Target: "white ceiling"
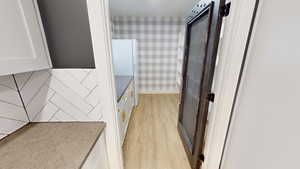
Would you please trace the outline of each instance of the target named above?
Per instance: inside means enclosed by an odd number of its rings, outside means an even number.
[[[199,0],[109,0],[110,2],[111,15],[116,16],[176,16],[185,17],[187,14],[192,8]]]

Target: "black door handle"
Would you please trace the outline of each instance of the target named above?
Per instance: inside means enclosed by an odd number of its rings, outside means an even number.
[[[214,93],[210,93],[207,95],[207,99],[212,102],[214,102],[215,98],[215,94]]]

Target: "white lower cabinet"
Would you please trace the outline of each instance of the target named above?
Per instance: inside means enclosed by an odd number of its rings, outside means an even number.
[[[87,158],[87,159],[82,167],[82,169],[109,169],[108,162],[106,147],[105,137],[105,133],[103,133],[99,138],[91,152]]]
[[[135,103],[134,83],[132,81],[129,86],[124,93],[124,94],[118,103],[119,124],[120,134],[121,143],[122,145],[125,139],[129,122]]]

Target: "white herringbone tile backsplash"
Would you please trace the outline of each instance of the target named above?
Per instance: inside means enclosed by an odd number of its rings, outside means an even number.
[[[25,111],[22,104],[21,98],[20,98],[12,75],[8,75],[10,76],[1,76],[0,79],[0,139],[11,133],[28,123],[28,119]]]
[[[102,118],[101,113],[99,111],[100,101],[96,91],[99,86],[96,79],[95,70],[80,69],[76,70],[64,69],[60,69],[56,70],[47,70],[35,72],[20,74],[16,76],[17,85],[20,86],[20,92],[24,102],[30,121],[36,122],[47,121],[96,121]]]
[[[13,76],[8,76],[0,77],[0,139],[21,127],[29,122],[72,121],[99,121],[102,119],[101,104],[100,100],[101,98],[100,93],[96,91],[102,86],[96,79],[96,74],[94,69],[56,69],[52,70],[47,70],[17,74],[14,76],[19,89],[22,101],[19,95]],[[23,108],[22,100],[23,100],[26,110]]]

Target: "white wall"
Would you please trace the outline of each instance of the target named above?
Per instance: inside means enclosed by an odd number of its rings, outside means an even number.
[[[214,103],[210,104],[206,134],[204,152],[206,159],[201,169],[219,169],[223,149],[224,141],[226,137],[227,127],[229,122],[232,105],[234,99],[236,88],[238,83],[241,66],[251,23],[255,4],[255,1],[243,0],[231,0],[232,3],[229,15],[223,19],[223,27],[221,32],[221,36],[219,44],[218,58],[216,63],[215,72],[212,89],[212,92],[216,94]]]
[[[109,11],[109,0],[88,0],[87,2],[88,6],[89,20],[91,31],[93,46],[95,60],[96,70],[96,74],[102,84],[101,88],[99,90],[101,94],[103,118],[107,125],[106,128],[106,137],[108,156],[109,163],[110,169],[123,169],[122,148],[121,150],[120,136],[116,112],[117,112],[116,94],[115,85],[113,74],[113,66],[111,40],[111,29]]]
[[[264,1],[261,5],[260,13],[258,17],[257,24],[245,71],[243,75],[243,82],[239,91],[238,101],[235,108],[234,115],[224,159],[222,169],[293,169],[300,168],[299,158],[300,146],[300,135],[299,133],[300,125],[299,121],[300,117],[299,101],[300,95],[300,56],[299,52],[300,24],[299,20],[300,12],[299,8],[300,2],[293,0],[285,1]]]

